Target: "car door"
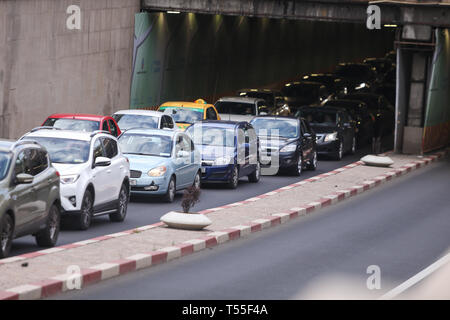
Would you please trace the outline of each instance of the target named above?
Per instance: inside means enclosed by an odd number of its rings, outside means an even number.
[[[190,145],[187,145],[187,141],[182,133],[178,133],[175,138],[174,158],[174,162],[176,178],[176,185],[177,189],[184,188],[187,184],[189,180],[190,160]],[[189,157],[180,157],[179,154],[180,151],[184,151],[189,152]]]
[[[195,176],[198,171],[199,167],[199,160],[196,161],[195,147],[193,142],[187,134],[183,134],[183,139],[187,140],[186,141],[186,145],[189,146],[190,157],[189,166],[187,170],[187,180],[186,182],[187,186],[192,185],[194,181]],[[197,159],[200,159],[199,155],[197,153]]]
[[[339,122],[340,120],[339,126],[341,126],[343,132],[344,144],[344,151],[352,149],[351,148],[353,140],[354,128],[351,126],[350,119],[347,113],[343,112],[339,112]]]
[[[313,142],[314,144],[312,131],[308,129],[308,127],[303,119],[301,119],[300,122],[302,151],[302,155],[304,160],[311,160],[313,156]]]
[[[45,219],[49,208],[47,207],[48,203],[48,197],[49,197],[52,180],[46,173],[49,167],[49,163],[47,153],[43,150],[37,148],[33,148],[31,152],[31,156],[32,174],[34,177],[32,185],[35,191],[36,195],[36,211],[33,215],[33,223],[36,223]]]
[[[14,167],[14,174],[11,191],[11,197],[14,201],[15,221],[15,228],[16,236],[19,236],[25,233],[31,228],[32,222],[35,217],[37,204],[36,203],[37,199],[35,190],[31,184],[18,184],[14,181],[16,176],[23,173],[31,175],[32,168],[31,166],[30,157],[31,149],[25,149],[20,151],[16,157]]]
[[[249,124],[246,125],[247,128],[248,141],[248,149],[249,155],[248,153],[249,169],[249,174],[253,173],[256,168],[258,161],[259,157],[258,156],[258,139],[256,133],[256,132],[253,127]]]
[[[99,157],[105,157],[106,155],[103,146],[101,142],[100,137],[95,137],[92,143],[93,147],[92,168],[92,184],[94,185],[95,193],[95,197],[94,206],[106,203],[112,197],[108,193],[110,186],[112,177],[111,173],[106,172],[110,170],[110,166],[106,167],[95,167],[95,160]]]
[[[110,166],[106,167],[106,174],[109,182],[105,190],[107,197],[106,202],[113,201],[117,199],[122,185],[122,175],[123,165],[122,161],[118,155],[118,149],[117,142],[113,139],[106,137],[101,137],[100,140],[102,143],[105,156],[111,160]]]

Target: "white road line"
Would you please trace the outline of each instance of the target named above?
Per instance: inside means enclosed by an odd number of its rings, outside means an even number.
[[[450,253],[435,262],[412,277],[398,286],[382,296],[377,300],[385,300],[394,298],[416,284],[431,274],[450,261]]]

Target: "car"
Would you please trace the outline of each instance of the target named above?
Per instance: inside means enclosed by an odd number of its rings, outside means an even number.
[[[330,156],[337,160],[341,160],[344,154],[348,152],[352,154],[356,152],[356,140],[355,129],[350,121],[350,117],[346,110],[342,108],[330,107],[312,107],[302,107],[295,116],[305,118],[313,130],[316,134],[317,153],[322,156]]]
[[[343,97],[343,99],[361,101],[365,103],[370,111],[375,117],[374,128],[374,135],[377,137],[381,137],[386,136],[393,132],[395,128],[395,109],[383,95],[375,93],[352,93]]]
[[[216,120],[220,120],[221,118],[217,110],[214,105],[208,104],[202,99],[197,99],[196,101],[192,102],[177,101],[165,102],[157,109],[165,114],[170,114],[174,119],[179,129],[183,131],[188,127],[197,121],[200,121],[205,119]]]
[[[326,107],[336,107],[345,109],[351,117],[351,121],[355,127],[356,135],[356,139],[357,147],[361,147],[372,142],[372,140],[374,133],[374,128],[375,116],[370,112],[365,103],[361,101],[353,100],[338,99],[328,101],[323,105]]]
[[[52,247],[57,243],[60,227],[60,180],[58,171],[52,166],[47,151],[37,143],[29,141],[22,141],[16,142],[0,140],[0,258],[6,258],[9,254],[13,239],[28,235],[34,235],[38,245],[44,247]]]
[[[321,73],[317,74],[313,73],[302,76],[303,81],[315,82],[320,83],[326,86],[327,91],[334,96],[338,96],[338,97],[342,95],[347,94],[348,90],[348,81],[333,74],[329,73]]]
[[[286,102],[294,113],[297,108],[313,104],[319,104],[330,96],[326,87],[326,86],[320,83],[311,81],[293,81],[295,82],[286,83],[282,89],[282,92],[285,97]]]
[[[169,115],[153,110],[128,109],[130,110],[122,110],[115,112],[112,116],[116,121],[122,131],[124,131],[132,128],[149,129],[156,129],[177,130],[177,126],[175,124],[175,120]]]
[[[262,99],[258,98],[242,97],[221,97],[215,104],[215,106],[223,120],[238,121],[250,121],[253,117],[258,116],[262,111],[265,115],[269,112],[266,101]]]
[[[191,186],[200,187],[201,166],[199,153],[194,146],[189,136],[180,131],[173,131],[153,129],[130,129],[119,137],[119,146],[130,161],[131,175],[131,195],[160,196],[167,202],[173,202],[176,192]]]
[[[237,91],[237,95],[241,97],[245,97],[263,99],[268,109],[269,113],[281,106],[285,103],[285,99],[281,91],[270,89],[242,89]]]
[[[53,165],[60,174],[60,196],[62,210],[61,214],[62,222],[68,225],[74,226],[81,230],[85,230],[89,228],[94,217],[105,215],[109,215],[110,220],[114,222],[122,222],[126,217],[129,198],[129,181],[130,177],[129,162],[119,149],[116,138],[110,134],[103,131],[85,132],[77,132],[45,127],[38,127],[23,136],[20,140],[29,140],[38,142],[46,148]]]
[[[377,80],[380,81],[383,79],[385,74],[393,69],[394,69],[394,65],[390,59],[386,58],[377,58],[371,57],[373,58],[367,58],[363,60],[363,63],[366,64],[370,65],[375,71],[377,75]]]
[[[368,92],[372,91],[375,84],[376,78],[376,74],[375,69],[368,64],[360,63],[342,63],[338,64],[334,73],[337,76],[344,79],[349,82],[348,91],[349,93],[357,91]]]
[[[317,167],[317,156],[315,138],[315,134],[304,120],[299,118],[286,116],[260,116],[253,119],[251,123],[255,129],[260,141],[261,149],[261,164],[265,167],[270,167],[274,168],[273,175],[279,171],[287,171],[295,175],[300,175],[303,169],[315,170]]]
[[[108,131],[109,132],[116,137],[120,135],[121,131],[116,121],[112,117],[108,116],[85,114],[74,114],[67,113],[63,114],[52,114],[43,122],[42,126],[46,126],[55,127],[60,129],[82,131],[92,132],[98,130]]]
[[[259,160],[259,150],[258,140],[253,128],[247,121],[217,121],[205,120],[194,124],[185,131],[194,141],[195,146],[199,151],[201,155],[201,184],[215,183],[226,184],[229,188],[234,189],[238,187],[238,182],[241,177],[248,177],[249,182],[256,183],[260,181],[261,168]]]

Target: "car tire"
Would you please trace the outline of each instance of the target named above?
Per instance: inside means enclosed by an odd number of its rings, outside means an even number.
[[[297,161],[297,165],[293,166],[291,170],[293,175],[298,176],[300,176],[303,169],[303,157],[300,153]]]
[[[197,188],[201,188],[201,177],[200,172],[197,172],[195,177],[194,179],[193,186]]]
[[[90,226],[92,221],[93,213],[93,197],[90,191],[86,189],[82,202],[81,211],[77,218],[76,224],[79,230],[87,230]]]
[[[12,217],[8,214],[4,214],[3,217],[0,222],[0,258],[6,258],[9,254],[11,248],[14,232],[14,223]]]
[[[261,174],[261,167],[259,162],[257,162],[256,169],[252,174],[248,175],[248,178],[249,182],[254,183],[255,183],[259,182]]]
[[[338,161],[342,160],[343,154],[343,148],[344,148],[342,140],[341,142],[340,140],[338,149],[334,155],[334,159]]]
[[[318,163],[317,158],[318,158],[317,154],[317,151],[314,151],[314,155],[312,160],[311,161],[309,165],[308,163],[308,169],[310,170],[314,170],[312,171],[316,170],[317,166],[317,161]]]
[[[238,185],[239,179],[239,171],[237,166],[234,166],[233,170],[232,175],[229,182],[228,183],[228,187],[232,189],[236,189]]]
[[[167,189],[166,193],[163,198],[165,202],[171,203],[174,201],[176,190],[176,182],[174,177],[173,175],[170,179]]]
[[[109,214],[110,221],[115,222],[122,222],[124,221],[127,214],[127,208],[129,200],[129,192],[128,188],[126,184],[122,184],[119,194],[118,200],[117,211],[113,213]]]
[[[42,230],[37,233],[35,237],[37,245],[41,247],[52,247],[56,245],[60,229],[60,210],[56,203],[53,203],[49,210],[47,226]]]

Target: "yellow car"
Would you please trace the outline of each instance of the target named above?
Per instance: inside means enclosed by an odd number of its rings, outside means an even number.
[[[175,121],[179,129],[184,130],[192,124],[197,121],[204,120],[220,120],[220,117],[216,109],[213,104],[207,104],[203,99],[199,99],[194,102],[185,102],[181,101],[171,102],[166,102],[159,107],[158,110],[171,115]]]

